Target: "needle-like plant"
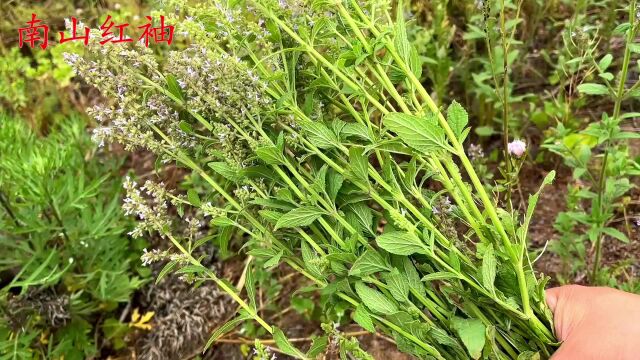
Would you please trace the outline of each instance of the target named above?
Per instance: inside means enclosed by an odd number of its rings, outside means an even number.
[[[214,332],[211,342],[243,321],[254,320],[272,334],[280,350],[297,358],[313,358],[329,340],[320,337],[306,354],[290,344],[282,331],[266,322],[257,311],[252,267],[285,264],[305,275],[323,297],[327,315],[337,308],[351,307],[353,320],[369,331],[382,331],[394,337],[400,349],[422,358],[450,359],[485,358],[507,359],[549,357],[555,345],[550,313],[544,302],[545,278],[536,276],[527,252],[527,231],[539,194],[531,195],[526,214],[504,211],[486,190],[465,152],[465,140],[469,132],[467,111],[455,101],[440,109],[419,80],[424,65],[407,37],[403,2],[373,1],[258,1],[217,2],[192,6],[177,1],[181,13],[176,33],[186,34],[192,43],[161,60],[144,47],[94,46],[96,56],[68,58],[78,73],[115,101],[91,111],[103,127],[96,129],[96,141],[118,141],[130,148],[143,147],[157,153],[163,161],[175,161],[206,185],[206,190],[190,189],[185,200],[149,183],[144,187],[151,200],[132,181],[127,182],[126,212],[137,214],[143,221],[133,234],[139,236],[154,230],[174,244],[171,250],[144,254],[144,261],[169,260],[161,277],[174,270],[188,280],[212,280],[240,305],[239,317]],[[216,238],[229,228],[241,235],[250,260],[238,288],[201,265],[191,252],[209,239],[174,236],[167,210],[170,205],[197,207],[210,221]],[[543,182],[552,182],[553,172]]]

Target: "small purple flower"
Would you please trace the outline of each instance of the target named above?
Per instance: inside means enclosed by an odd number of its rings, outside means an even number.
[[[525,153],[527,145],[524,141],[518,139],[508,144],[508,152],[513,155],[517,157],[520,157]]]
[[[64,60],[69,66],[74,67],[76,66],[80,59],[80,57],[79,55],[74,53],[70,53],[64,52],[62,55]]]

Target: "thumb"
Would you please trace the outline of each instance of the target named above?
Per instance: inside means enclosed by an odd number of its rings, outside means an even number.
[[[566,285],[558,287],[545,290],[545,296],[547,304],[553,313],[554,329],[559,340],[564,341],[572,329],[580,323],[585,314],[586,309],[584,305],[585,290],[590,289],[577,285]]]
[[[562,288],[558,287],[554,288],[548,289],[545,292],[546,303],[554,314],[555,315],[556,308],[558,303],[558,299],[560,298],[562,290]]]

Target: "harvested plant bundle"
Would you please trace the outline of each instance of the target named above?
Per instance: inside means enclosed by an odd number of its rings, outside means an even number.
[[[257,315],[253,274],[249,268],[244,283],[247,302],[235,287],[200,264],[191,252],[212,237],[174,236],[170,231],[173,221],[166,212],[170,203],[178,207],[195,206],[209,219],[220,244],[228,242],[230,231],[243,236],[243,247],[254,260],[249,266],[273,267],[283,262],[308,277],[323,297],[327,315],[333,307],[349,305],[353,320],[369,331],[379,330],[394,337],[400,349],[422,358],[450,359],[483,358],[507,359],[549,357],[555,345],[550,314],[544,299],[545,279],[536,277],[527,250],[527,230],[539,194],[531,195],[525,216],[502,210],[484,188],[465,152],[464,142],[469,132],[466,110],[454,101],[445,108],[438,106],[419,81],[423,65],[407,36],[402,4],[385,1],[259,1],[255,2],[233,1],[191,6],[176,3],[181,12],[176,34],[185,34],[192,43],[161,60],[145,47],[95,46],[92,58],[68,57],[77,72],[115,102],[91,110],[103,127],[96,130],[97,141],[119,141],[131,149],[141,147],[156,152],[163,161],[174,161],[192,171],[193,177],[202,180],[204,188],[190,189],[185,199],[148,182],[142,189],[154,199],[150,202],[134,182],[127,181],[126,210],[142,219],[134,235],[156,230],[174,244],[172,250],[145,253],[144,261],[170,260],[160,276],[174,270],[188,280],[212,280],[242,306],[238,317],[213,335],[211,341],[245,320],[254,320],[271,333],[282,351],[300,358],[314,357],[328,340],[320,337],[306,354],[292,346],[282,332]],[[552,181],[553,172],[543,183]]]

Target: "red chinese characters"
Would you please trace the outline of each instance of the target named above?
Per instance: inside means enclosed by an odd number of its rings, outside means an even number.
[[[125,35],[125,28],[129,26],[128,22],[120,25],[115,25],[115,22],[111,20],[112,18],[109,14],[99,29],[102,31],[102,39],[99,44],[103,45],[108,42],[116,43],[127,42],[131,42],[134,40],[129,37]],[[118,37],[117,39],[111,30],[115,27],[118,31]]]
[[[70,41],[82,40],[85,45],[88,45],[90,29],[88,27],[84,27],[84,36],[79,36],[77,30],[78,21],[75,17],[71,17],[71,25],[72,29],[71,30],[72,36],[69,38],[65,38],[64,32],[59,32],[60,36],[60,44]]]
[[[165,42],[169,45],[171,45],[173,38],[175,28],[171,25],[165,26],[164,16],[160,16],[160,27],[152,27],[152,18],[149,16],[145,16],[150,23],[137,27],[140,29],[144,29],[144,33],[140,36],[139,41],[144,39],[144,44],[148,47],[150,37],[153,38],[156,43]]]
[[[30,21],[25,22],[29,26],[18,29],[19,37],[19,47],[22,48],[25,44],[33,48],[38,44],[44,51],[48,46],[49,27],[33,13]],[[138,40],[148,47],[150,41],[172,45],[175,28],[173,25],[165,24],[165,17],[160,15],[160,25],[156,27],[153,26],[153,20],[151,16],[146,16],[148,23],[138,27],[138,29],[142,29],[142,33]],[[102,45],[109,43],[124,43],[133,42],[133,38],[126,34],[126,29],[131,25],[128,23],[116,24],[110,14],[99,27],[101,39],[98,44]],[[88,45],[91,34],[90,28],[85,26],[79,20],[72,16],[66,27],[70,29],[68,38],[64,31],[59,31],[59,43],[62,44],[71,41],[81,41],[85,46]]]
[[[41,42],[40,47],[45,50],[48,45],[48,37],[49,29],[47,25],[36,25],[43,21],[38,19],[36,14],[32,13],[31,21],[27,21],[28,27],[18,29],[19,33],[19,46],[21,49],[26,42],[32,49],[37,42]]]

